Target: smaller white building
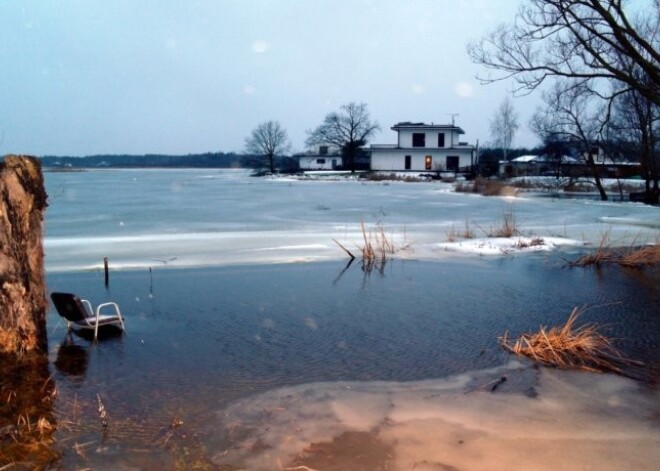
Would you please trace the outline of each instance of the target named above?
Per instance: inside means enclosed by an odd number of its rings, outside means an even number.
[[[448,125],[405,122],[401,122],[390,128],[398,133],[397,144],[389,145],[371,145],[371,169],[379,171],[432,171],[467,172],[471,170],[475,164],[475,146],[460,141],[459,136],[465,133],[463,129],[453,124]]]
[[[299,155],[299,168],[302,170],[335,170],[342,167],[343,161],[340,148],[336,146],[328,144],[323,144],[319,145],[316,145],[314,149]]]

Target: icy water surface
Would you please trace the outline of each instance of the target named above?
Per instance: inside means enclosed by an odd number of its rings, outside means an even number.
[[[599,270],[565,267],[577,248],[559,247],[546,254],[503,254],[492,257],[457,256],[441,246],[453,226],[485,232],[512,208],[522,233],[597,243],[606,230],[614,241],[656,240],[660,226],[660,212],[642,205],[526,198],[512,200],[455,194],[437,183],[403,184],[252,179],[244,171],[170,170],[109,170],[46,174],[50,205],[46,217],[46,258],[49,291],[73,291],[95,302],[117,301],[127,319],[127,333],[94,344],[78,335],[67,339],[65,326],[54,311],[48,317],[50,368],[57,387],[57,443],[63,469],[284,469],[304,466],[322,470],[463,469],[497,469],[546,469],[547,460],[561,455],[561,469],[650,469],[660,458],[657,386],[660,338],[658,270],[628,271],[613,266]],[[598,323],[627,356],[644,361],[647,366],[634,372],[643,382],[602,376],[542,372],[510,361],[496,341],[507,329],[513,335],[564,322],[574,306],[588,305],[582,321]],[[380,224],[398,241],[413,248],[379,269],[365,272],[357,261],[347,268],[345,255],[331,239],[353,248],[361,238],[359,223]],[[110,258],[110,287],[105,289],[100,266],[104,256]],[[99,397],[109,415],[108,428],[102,428],[98,415]],[[508,378],[495,395],[482,385]],[[569,443],[578,445],[571,454],[565,451]],[[442,437],[443,447],[428,437]],[[497,428],[513,418],[510,427]]]
[[[100,266],[105,256],[115,268],[144,268],[164,265],[184,267],[260,263],[336,260],[346,255],[332,240],[338,240],[352,251],[362,239],[359,223],[364,222],[369,230],[378,223],[398,246],[409,245],[412,250],[400,255],[411,258],[438,259],[453,255],[438,245],[446,241],[450,232],[461,232],[467,227],[479,238],[501,224],[505,211],[513,214],[522,235],[569,238],[597,245],[605,233],[613,244],[654,242],[660,232],[660,210],[636,203],[607,203],[579,200],[558,200],[524,196],[516,199],[494,198],[452,193],[448,185],[437,182],[424,183],[337,181],[307,181],[253,178],[246,171],[186,170],[92,170],[84,172],[46,172],[45,179],[50,201],[46,219],[46,264],[49,271],[73,271]]]

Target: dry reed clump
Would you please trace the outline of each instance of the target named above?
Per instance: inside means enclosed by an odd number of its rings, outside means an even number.
[[[542,188],[545,186],[538,181],[529,180],[523,177],[523,178],[514,179],[513,181],[510,181],[510,185],[518,189],[529,189]]]
[[[563,190],[564,192],[581,193],[590,192],[594,190],[595,184],[589,181],[572,181],[564,186]]]
[[[446,233],[447,242],[455,242],[461,239],[471,239],[475,238],[475,232],[471,229],[467,220],[466,219],[464,227],[462,230],[456,228],[456,227],[453,223],[451,227]]]
[[[660,265],[660,243],[655,243],[655,244],[642,247],[631,251],[621,256],[618,262],[620,265],[628,267],[638,267],[656,265]]]
[[[499,340],[502,347],[513,353],[526,356],[544,365],[567,369],[575,369],[587,371],[612,372],[621,373],[620,365],[634,362],[623,358],[619,351],[611,344],[610,340],[598,332],[596,324],[585,324],[579,327],[575,326],[576,321],[585,308],[575,307],[564,325],[549,328],[541,326],[539,332],[531,334],[524,334],[514,342],[510,344],[507,331]]]
[[[416,175],[403,175],[394,173],[370,172],[365,175],[364,178],[369,181],[374,181],[378,182],[383,181],[391,181],[414,182],[421,182],[427,180]]]
[[[378,260],[385,261],[389,256],[401,251],[409,250],[409,244],[405,243],[405,234],[404,237],[404,245],[400,246],[395,243],[393,237],[387,235],[383,227],[379,223],[373,231],[367,231],[363,222],[360,222],[363,241],[363,245],[356,244],[363,261],[374,261]],[[332,240],[343,250],[344,250],[351,259],[356,259],[355,255],[337,240]]]
[[[519,239],[515,245],[516,248],[521,249],[532,247],[542,246],[545,245],[545,240],[541,237],[535,237],[528,241],[527,240]]]
[[[456,192],[462,192],[477,193],[486,196],[517,196],[519,191],[518,189],[501,181],[491,180],[483,178],[477,178],[471,182],[463,182],[456,184],[454,188]]]
[[[510,206],[503,212],[503,216],[500,224],[495,226],[491,226],[491,230],[486,233],[490,237],[499,237],[508,238],[516,236],[520,233],[517,227],[515,215],[512,207]]]
[[[408,244],[400,247],[395,244],[392,237],[388,237],[381,225],[379,225],[372,231],[367,232],[367,231],[363,222],[361,222],[361,227],[364,243],[362,246],[358,245],[362,255],[362,260],[373,260],[380,259],[384,260],[397,252],[408,248]]]
[[[642,268],[646,266],[653,266],[660,265],[660,241],[656,241],[654,244],[632,247],[627,249],[610,247],[609,242],[609,231],[602,235],[598,248],[594,252],[584,255],[577,260],[569,263],[570,266],[586,267],[587,266],[596,266],[604,264],[618,264],[625,267],[636,268]]]
[[[50,469],[49,465],[58,459],[59,453],[54,447],[53,435],[58,424],[53,411],[53,405],[58,394],[58,390],[48,369],[48,361],[43,355],[28,352],[20,355],[0,355],[0,470],[9,469]]]

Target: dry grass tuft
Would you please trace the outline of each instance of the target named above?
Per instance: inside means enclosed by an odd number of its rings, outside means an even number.
[[[654,244],[645,246],[632,250],[621,256],[618,262],[620,265],[628,267],[639,267],[655,265],[660,265],[660,246],[659,242]]]
[[[564,369],[575,369],[588,371],[611,372],[621,373],[620,365],[634,362],[624,359],[608,338],[598,333],[596,324],[585,324],[576,328],[576,321],[585,308],[575,307],[564,325],[549,328],[541,326],[539,332],[532,334],[524,334],[513,343],[509,343],[508,332],[498,339],[500,344],[507,350],[518,355],[524,355],[546,366],[552,366]]]
[[[611,248],[609,241],[609,231],[602,235],[598,248],[594,252],[584,255],[577,260],[569,263],[570,266],[586,267],[587,266],[598,266],[604,264],[618,264],[625,267],[636,268],[642,268],[646,266],[653,266],[660,265],[660,241],[657,241],[653,244],[627,248]]]
[[[510,206],[505,210],[504,210],[502,219],[499,225],[493,226],[491,228],[487,233],[489,237],[499,237],[508,238],[513,237],[520,234],[520,233],[517,227],[515,215],[512,207]]]
[[[460,239],[471,239],[475,238],[475,232],[471,229],[467,220],[466,219],[464,228],[461,230],[456,228],[456,226],[452,224],[451,228],[446,232],[446,237],[447,242],[455,242]]]
[[[545,240],[541,237],[535,237],[528,241],[523,239],[519,239],[515,245],[516,248],[521,249],[532,247],[541,246],[545,245]]]
[[[601,239],[597,248],[593,253],[587,254],[575,261],[570,263],[571,266],[583,266],[598,265],[602,263],[611,263],[616,259],[614,252],[609,247],[609,238],[610,232],[608,231],[601,235]]]
[[[410,249],[410,245],[406,241],[404,232],[404,241],[402,245],[399,245],[394,242],[394,238],[386,233],[382,225],[377,224],[373,230],[367,231],[364,222],[360,222],[363,242],[363,244],[355,244],[359,252],[359,257],[363,264],[363,270],[368,271],[383,268],[387,260],[393,255],[399,252],[405,251]],[[335,239],[332,240],[350,257],[351,261],[357,258],[351,251]]]
[[[519,191],[517,188],[500,181],[483,178],[477,178],[471,182],[461,182],[455,185],[455,191],[460,192],[477,193],[486,196],[495,196],[514,197],[518,195]]]
[[[360,222],[364,244],[361,246],[357,245],[361,252],[363,260],[374,260],[378,259],[385,260],[390,256],[401,250],[405,250],[408,246],[398,247],[394,242],[392,237],[386,234],[383,227],[379,224],[373,231],[367,231],[363,222]]]
[[[427,181],[428,179],[415,175],[417,174],[409,175],[405,175],[394,173],[370,172],[365,175],[364,178],[369,181],[373,181],[377,182],[386,181],[417,182]]]

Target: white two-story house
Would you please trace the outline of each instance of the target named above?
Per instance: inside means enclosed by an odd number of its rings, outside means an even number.
[[[459,141],[459,136],[465,133],[463,129],[453,124],[433,124],[401,122],[390,128],[398,133],[397,144],[387,145],[371,145],[371,169],[379,171],[432,171],[467,172],[476,164],[475,157],[475,146]]]

